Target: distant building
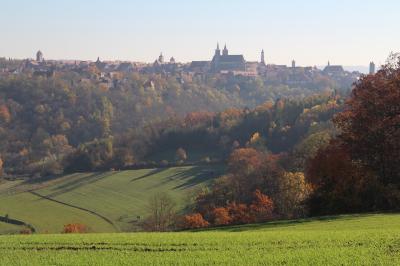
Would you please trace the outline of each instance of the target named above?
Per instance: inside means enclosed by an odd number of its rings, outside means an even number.
[[[265,57],[264,50],[262,50],[261,53],[261,58],[260,63],[263,65],[265,65]]]
[[[295,68],[296,67],[296,63],[295,60],[292,60],[292,68]]]
[[[375,75],[375,63],[374,62],[370,62],[369,69],[369,74],[373,75],[374,73]]]
[[[36,61],[39,62],[43,62],[44,61],[43,54],[40,50],[36,53]]]
[[[162,53],[160,53],[160,55],[158,59],[159,63],[162,64],[164,63],[164,58]]]
[[[190,65],[190,71],[197,73],[206,73],[210,71],[210,67],[211,67],[210,61],[192,61]]]
[[[226,46],[226,44],[222,52],[222,56],[219,48],[219,44],[217,44],[217,48],[215,52],[214,56],[211,62],[211,68],[212,72],[219,72],[224,71],[222,72],[231,71],[246,71],[246,62],[243,56],[244,55],[229,55],[229,52]]]
[[[324,68],[323,72],[328,75],[336,75],[334,76],[340,75],[344,73],[344,70],[343,66],[339,65],[331,65],[329,61],[328,60],[328,65]]]

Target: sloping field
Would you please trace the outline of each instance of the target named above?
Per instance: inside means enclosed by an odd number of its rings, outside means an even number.
[[[400,215],[391,214],[379,215],[347,216],[269,223],[262,225],[255,225],[194,232],[162,233],[87,234],[83,235],[43,235],[21,236],[0,236],[0,265],[216,265],[378,265],[400,265]]]
[[[179,208],[184,208],[189,201],[193,191],[205,185],[213,178],[219,175],[222,171],[222,167],[191,167],[179,167],[160,169],[149,169],[99,173],[86,173],[70,175],[53,180],[43,180],[35,183],[9,182],[0,185],[0,216],[8,215],[10,218],[20,220],[33,226],[38,233],[55,233],[60,232],[66,223],[82,223],[88,226],[92,232],[116,232],[137,230],[137,222],[144,218],[148,213],[147,207],[149,198],[162,192],[168,193],[176,202]],[[2,229],[0,225],[0,234]]]

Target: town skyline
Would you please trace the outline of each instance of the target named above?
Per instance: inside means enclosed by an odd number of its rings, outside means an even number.
[[[200,60],[180,61],[175,58],[175,56],[169,56],[161,52],[156,56],[154,56],[155,60],[145,61],[134,60],[120,59],[105,59],[99,56],[95,58],[88,59],[72,58],[49,58],[44,55],[43,51],[40,49],[30,56],[23,58],[14,58],[3,55],[0,55],[0,58],[11,60],[27,60],[38,61],[38,56],[39,52],[43,61],[53,61],[68,62],[72,63],[76,61],[77,62],[94,62],[98,61],[107,62],[126,62],[144,64],[152,64],[156,61],[161,57],[165,58],[166,63],[171,60],[177,63],[185,64],[189,64],[195,61],[204,61]],[[253,62],[264,63],[268,65],[282,65],[289,66],[294,64],[298,66],[307,67],[316,67],[322,69],[326,66],[333,63],[335,66],[335,64],[343,66],[344,69],[348,71],[357,71],[363,73],[368,73],[369,71],[370,63],[373,62],[378,68],[384,63],[375,63],[374,61],[370,61],[364,64],[356,65],[344,65],[334,61],[328,60],[326,64],[313,64],[307,65],[298,63],[294,57],[290,62],[283,63],[269,62],[267,57],[266,57],[264,49],[261,49],[258,60],[247,60],[246,54],[241,54],[247,62]],[[224,44],[225,50],[228,44]],[[217,42],[217,46],[220,46],[219,42]]]

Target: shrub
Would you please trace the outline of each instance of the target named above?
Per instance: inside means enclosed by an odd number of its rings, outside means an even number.
[[[88,229],[86,225],[77,223],[70,223],[72,224],[68,224],[64,225],[64,227],[62,233],[87,233],[88,231]]]
[[[33,233],[31,228],[26,227],[26,228],[21,229],[19,232],[19,233],[24,235],[28,235]]]
[[[196,214],[186,215],[184,216],[183,221],[183,227],[188,229],[192,229],[208,227],[209,226],[209,222],[205,220],[201,214],[199,213],[194,213]]]

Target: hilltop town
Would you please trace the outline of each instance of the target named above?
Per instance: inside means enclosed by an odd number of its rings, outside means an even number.
[[[221,75],[245,77],[250,79],[260,77],[266,82],[273,84],[278,84],[292,86],[310,86],[314,84],[316,80],[323,79],[329,79],[341,84],[350,84],[360,77],[362,73],[355,71],[353,72],[345,71],[342,65],[331,65],[329,62],[322,70],[314,66],[297,66],[295,60],[292,61],[290,66],[274,64],[269,62],[265,59],[265,53],[262,49],[259,62],[246,61],[242,54],[230,54],[226,44],[221,52],[218,43],[214,53],[209,61],[193,61],[189,63],[183,63],[179,62],[173,57],[166,61],[162,52],[153,63],[134,62],[126,61],[102,61],[99,57],[94,61],[62,60],[46,60],[43,53],[39,50],[36,54],[36,59],[24,59],[22,60],[0,57],[0,76],[16,75],[23,74],[30,76],[52,77],[58,73],[71,71],[82,75],[81,81],[90,80],[97,80],[101,83],[111,88],[117,83],[122,81],[118,79],[119,73],[127,73],[158,74],[164,76],[177,76],[180,82],[184,82],[184,77],[206,79],[217,74]],[[372,61],[370,64],[370,74],[375,73],[375,65]]]

